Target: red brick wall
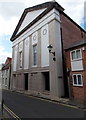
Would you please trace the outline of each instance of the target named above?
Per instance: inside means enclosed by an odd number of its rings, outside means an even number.
[[[82,36],[80,28],[78,27],[71,21],[63,14],[61,14],[61,23],[62,31],[63,45],[64,48],[68,47],[70,44],[76,41],[82,40]],[[84,33],[83,32],[83,34],[84,34]]]
[[[85,69],[82,71],[72,72],[71,67],[71,63],[70,54],[70,50],[69,50],[67,51],[66,52],[66,56],[65,54],[66,58],[66,65],[69,69],[70,67],[70,79],[69,77],[70,81],[70,85],[71,97],[76,100],[81,102],[85,102],[84,101],[86,102],[86,96],[85,97],[86,93],[86,70]],[[82,74],[83,86],[73,86],[72,75],[73,74]],[[82,51],[83,67],[85,64],[86,66],[86,52],[84,51]],[[75,49],[82,48],[80,47],[76,47]],[[74,50],[73,48],[72,50]]]
[[[84,95],[85,102],[86,104],[86,44],[85,46],[85,50],[83,54],[83,60],[84,72],[84,93],[85,97]]]

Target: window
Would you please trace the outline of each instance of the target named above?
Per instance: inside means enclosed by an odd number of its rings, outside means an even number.
[[[79,50],[75,50],[71,52],[71,59],[73,60],[77,60],[82,58],[81,51],[81,49],[77,49]]]
[[[6,70],[6,76],[8,74],[8,70]]]
[[[75,58],[75,51],[73,51],[72,53],[71,51],[72,60],[76,59]]]
[[[35,45],[33,45],[33,64],[34,66],[37,65],[37,44]]]
[[[83,86],[82,79],[82,75],[80,74],[73,74],[73,85],[76,86]]]
[[[80,50],[76,50],[76,59],[82,58],[81,57],[81,51]]]
[[[22,50],[20,53],[20,68],[22,68]]]
[[[7,85],[7,77],[5,80],[5,85]]]
[[[4,84],[4,79],[3,77],[2,84]]]

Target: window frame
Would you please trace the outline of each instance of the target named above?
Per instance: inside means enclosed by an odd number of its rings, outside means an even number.
[[[22,68],[22,64],[23,65],[22,63],[22,58],[23,60],[22,55],[23,54],[21,50],[19,53],[19,67]]]
[[[6,84],[5,83],[5,79],[3,77],[2,81],[2,85]]]
[[[72,61],[77,61],[82,59],[82,50],[81,49],[77,49],[75,50],[70,51],[71,62]],[[79,50],[80,50],[80,52],[81,58],[76,58],[76,52]],[[75,59],[72,59],[72,53],[75,52]]]
[[[34,51],[33,49],[35,45],[36,47],[39,45],[35,44],[32,45],[32,67],[37,67],[37,64],[38,62],[37,62],[38,60],[36,60],[36,65],[34,64]],[[37,50],[38,51],[38,48],[37,48],[36,54],[38,54]],[[38,56],[38,55],[37,56]]]
[[[83,85],[82,74],[73,74],[72,77],[73,85],[74,86],[83,86]],[[82,84],[78,84],[78,75],[82,76],[81,77],[81,82]],[[74,77],[73,76],[76,75],[77,84],[74,84]]]
[[[6,78],[5,78],[5,85],[6,87],[8,83],[8,79]],[[7,84],[6,85],[6,83],[7,83]]]

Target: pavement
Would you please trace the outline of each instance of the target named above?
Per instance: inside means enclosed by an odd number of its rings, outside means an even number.
[[[9,116],[9,114],[4,108],[3,113],[3,115],[1,115],[1,120],[10,120],[8,119],[12,118],[10,114]]]

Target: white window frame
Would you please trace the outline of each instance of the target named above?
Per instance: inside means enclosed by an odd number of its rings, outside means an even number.
[[[32,67],[37,67],[37,64],[36,65],[34,65],[34,53],[33,53],[33,48],[35,45],[36,47],[39,45],[35,44],[32,45]],[[37,52],[37,57],[38,57],[38,52]],[[39,49],[37,48],[37,49]],[[37,60],[38,61],[38,60]],[[37,63],[38,63],[38,62]]]
[[[6,84],[5,83],[5,79],[3,77],[2,81],[2,85]]]
[[[82,50],[81,49],[78,49],[70,51],[71,62],[72,61],[82,60]],[[77,51],[80,50],[81,58],[76,58],[76,51]],[[75,52],[75,59],[72,59],[72,52]]]
[[[74,86],[83,86],[82,74],[74,74],[72,75],[73,85]],[[78,84],[78,75],[82,76],[81,77],[81,80],[82,84],[80,84],[82,85]],[[77,84],[74,84],[74,77],[73,76],[76,75],[77,80]]]
[[[5,86],[7,86],[8,82],[8,79],[6,77],[5,82]],[[6,83],[7,80],[7,84]]]

